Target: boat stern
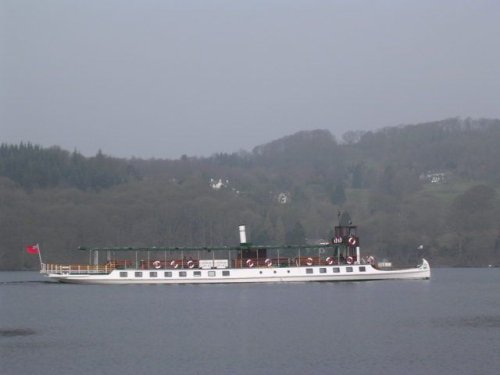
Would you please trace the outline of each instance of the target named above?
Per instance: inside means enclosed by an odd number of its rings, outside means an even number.
[[[423,277],[426,279],[430,279],[431,275],[431,271],[429,263],[426,259],[423,258],[422,260],[422,264],[417,267],[423,272]]]

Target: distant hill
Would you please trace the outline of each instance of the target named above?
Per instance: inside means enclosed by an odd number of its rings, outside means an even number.
[[[397,264],[415,263],[419,257],[426,256],[435,265],[500,265],[500,200],[498,192],[500,184],[500,120],[449,119],[437,122],[388,128],[370,132],[348,132],[339,141],[327,130],[304,131],[255,147],[252,152],[213,155],[207,158],[184,157],[178,160],[115,159],[101,153],[89,158],[57,148],[44,148],[30,144],[0,145],[0,269],[34,268],[37,260],[22,251],[26,244],[39,241],[45,258],[52,261],[79,261],[83,255],[73,250],[80,245],[212,245],[237,243],[237,225],[245,223],[249,229],[252,242],[265,244],[296,243],[330,238],[332,229],[338,219],[338,212],[347,210],[360,229],[362,250],[380,257],[389,257]]]
[[[29,143],[22,143],[18,145],[0,144],[0,175],[8,178],[24,189],[47,188],[61,186],[74,187],[84,190],[90,189],[97,190],[109,187],[126,182],[132,177],[136,177],[131,165],[124,160],[109,157],[104,155],[100,152],[94,157],[87,158],[76,152],[70,153],[57,147],[45,148]]]

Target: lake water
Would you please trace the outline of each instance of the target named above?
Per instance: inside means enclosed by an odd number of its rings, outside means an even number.
[[[46,281],[36,272],[0,272],[0,374],[121,374],[417,374],[500,374],[500,269],[434,269],[432,280],[280,284],[151,286],[129,285],[65,285]]]

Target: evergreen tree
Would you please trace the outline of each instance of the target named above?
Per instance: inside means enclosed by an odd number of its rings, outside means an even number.
[[[344,185],[342,182],[338,182],[340,183],[337,183],[333,192],[331,195],[331,202],[336,205],[341,205],[346,202],[346,196],[345,192]]]
[[[302,224],[298,221],[297,221],[291,229],[287,231],[285,236],[287,245],[288,244],[301,245],[306,243],[306,236],[304,228]]]

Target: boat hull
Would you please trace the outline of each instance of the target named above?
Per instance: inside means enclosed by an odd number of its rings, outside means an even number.
[[[379,270],[370,265],[313,266],[309,267],[255,268],[237,268],[202,270],[198,269],[166,270],[162,269],[154,270],[141,270],[137,269],[115,270],[107,274],[69,273],[47,273],[48,277],[59,282],[85,284],[208,284],[231,283],[273,283],[296,282],[314,282],[360,281],[401,279],[429,279],[431,275],[429,263],[424,259],[421,265],[415,268],[398,270]]]

